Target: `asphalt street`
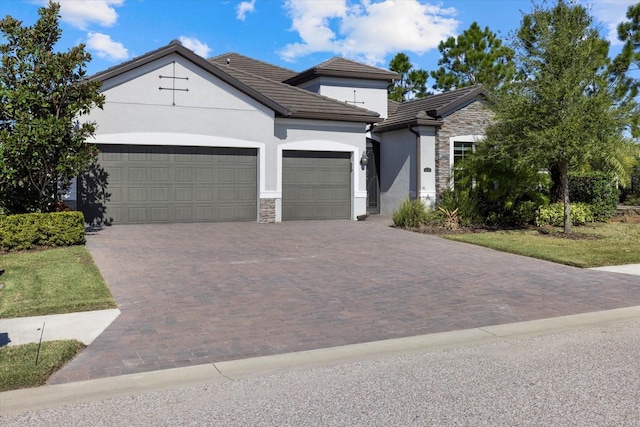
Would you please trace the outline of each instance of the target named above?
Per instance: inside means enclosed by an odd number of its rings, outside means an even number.
[[[395,425],[436,426],[640,426],[640,372],[638,358],[640,351],[640,318],[537,336],[503,339],[479,345],[470,345],[421,353],[264,376],[104,400],[3,416],[0,421],[3,426],[109,426],[114,425],[151,426],[187,425],[244,426],[388,426]]]

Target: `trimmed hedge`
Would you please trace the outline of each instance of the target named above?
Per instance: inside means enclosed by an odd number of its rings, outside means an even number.
[[[56,212],[52,213],[35,213],[0,216],[0,250],[18,250],[29,249],[39,246],[71,246],[85,243],[85,232],[84,217],[81,212]]]
[[[584,203],[591,205],[592,212],[596,221],[605,221],[612,217],[615,213],[620,194],[613,178],[608,174],[601,172],[591,172],[584,174],[569,174],[569,191],[571,202]]]

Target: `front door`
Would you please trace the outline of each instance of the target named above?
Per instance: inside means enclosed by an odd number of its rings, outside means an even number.
[[[366,169],[367,173],[367,213],[378,214],[380,213],[380,197],[379,170],[379,142],[367,138],[367,152],[368,161]]]

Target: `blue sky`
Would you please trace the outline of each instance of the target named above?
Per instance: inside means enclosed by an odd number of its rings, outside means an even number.
[[[280,0],[60,0],[63,36],[58,49],[64,50],[79,43],[85,43],[93,58],[87,69],[92,74],[165,45],[174,39],[180,39],[185,46],[206,57],[233,51],[268,62],[301,71],[334,56],[342,56],[387,68],[390,59],[399,51],[407,53],[415,67],[433,71],[439,58],[437,47],[440,40],[462,33],[474,20],[506,38],[518,27],[523,12],[531,12],[532,2],[527,0]],[[615,27],[624,17],[628,6],[640,0],[575,0],[589,7],[604,35],[615,42]],[[37,18],[37,8],[45,4],[45,0],[0,0],[0,16],[10,15],[30,26]]]

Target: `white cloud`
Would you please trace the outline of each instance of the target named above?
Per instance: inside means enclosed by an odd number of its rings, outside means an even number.
[[[87,36],[87,40],[86,44],[88,49],[95,52],[98,57],[115,61],[124,60],[129,57],[128,51],[121,43],[113,41],[110,36],[102,33],[89,32]]]
[[[286,45],[279,53],[284,60],[291,61],[314,52],[328,52],[364,61],[374,65],[383,63],[386,55],[399,51],[409,51],[421,54],[431,49],[435,49],[440,41],[456,34],[459,23],[455,18],[456,10],[416,0],[384,0],[375,2],[370,0],[359,0],[355,1],[339,0],[307,1],[301,0],[287,0],[284,7],[292,22],[291,30],[299,34],[301,42]]]
[[[184,36],[180,36],[179,39],[183,46],[193,51],[198,55],[207,58],[211,52],[211,48],[209,48],[207,44],[202,42],[198,39]]]
[[[237,13],[237,19],[244,21],[246,17],[247,14],[250,13],[254,12],[256,0],[251,0],[247,1],[243,1],[238,5],[236,9]]]
[[[117,21],[118,15],[114,7],[122,6],[125,0],[57,0],[60,4],[61,8],[60,12],[62,21],[66,22],[75,27],[82,30],[86,30],[90,24],[96,24],[103,27],[109,27],[114,25]]]
[[[637,0],[596,0],[589,3],[585,3],[586,7],[590,7],[590,12],[596,19],[602,23],[604,32],[603,36],[607,38],[613,45],[621,44],[617,37],[617,28],[618,24],[626,20],[626,14],[628,7],[637,3]]]

